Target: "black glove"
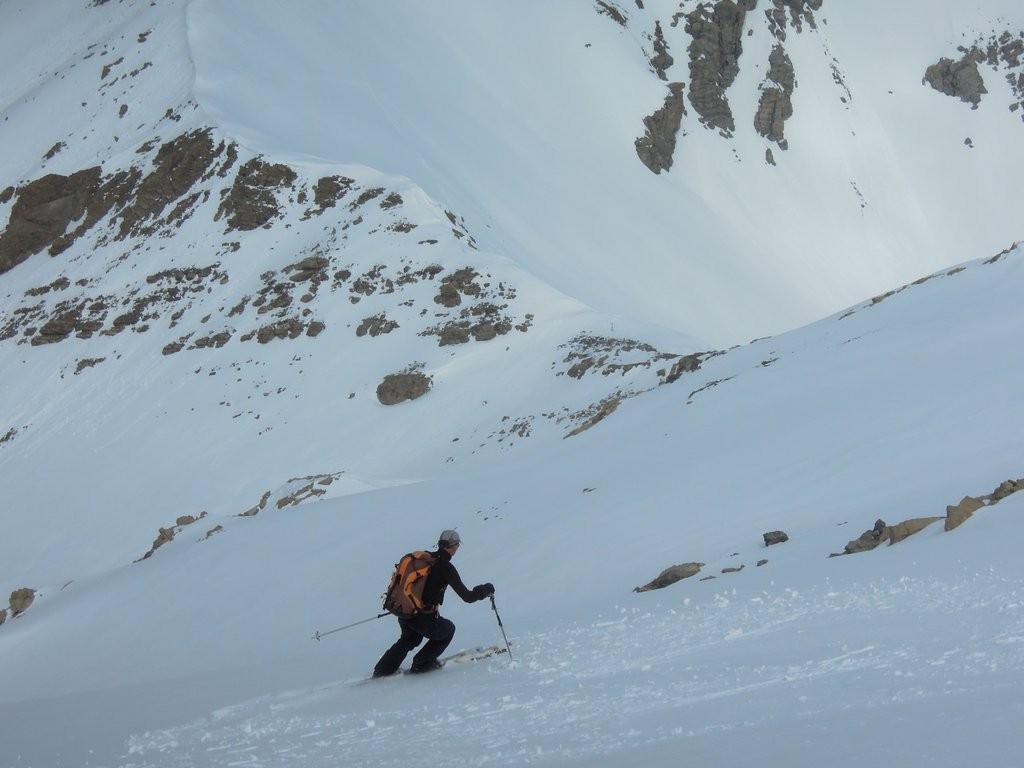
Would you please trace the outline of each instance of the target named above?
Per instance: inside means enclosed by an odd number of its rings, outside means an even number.
[[[494,594],[494,586],[490,583],[484,583],[473,588],[472,593],[477,600],[482,600]]]

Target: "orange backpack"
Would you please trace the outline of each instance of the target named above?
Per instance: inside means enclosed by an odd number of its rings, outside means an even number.
[[[430,553],[423,551],[416,551],[403,556],[396,565],[384,598],[383,608],[398,617],[411,617],[425,611],[426,607],[422,597],[427,575],[437,558]]]

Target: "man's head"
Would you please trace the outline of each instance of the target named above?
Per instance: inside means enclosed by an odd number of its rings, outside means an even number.
[[[461,540],[458,532],[453,529],[446,529],[440,534],[438,542],[439,548],[448,550],[452,552],[459,547]]]

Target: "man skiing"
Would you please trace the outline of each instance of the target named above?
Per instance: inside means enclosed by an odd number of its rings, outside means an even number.
[[[437,552],[431,553],[436,559],[426,577],[422,597],[426,608],[415,615],[398,618],[402,636],[383,655],[374,667],[373,678],[392,675],[397,672],[408,653],[427,638],[427,642],[413,658],[411,672],[416,673],[426,672],[440,668],[442,664],[438,659],[451,642],[455,631],[454,623],[439,615],[439,607],[443,602],[446,588],[450,585],[463,601],[470,603],[488,598],[495,592],[491,583],[480,584],[471,590],[466,587],[451,560],[462,542],[456,530],[446,529],[439,536]]]

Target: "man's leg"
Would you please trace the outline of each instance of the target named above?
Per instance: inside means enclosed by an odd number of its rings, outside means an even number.
[[[434,668],[438,658],[445,650],[452,640],[455,632],[455,624],[449,620],[439,616],[421,617],[428,620],[416,626],[417,631],[429,640],[414,657],[412,663],[412,671]]]
[[[401,636],[384,654],[377,663],[374,669],[373,676],[378,677],[393,675],[397,672],[408,653],[415,648],[422,642],[424,635],[415,629],[414,620],[398,619],[401,630]]]

